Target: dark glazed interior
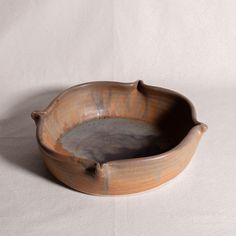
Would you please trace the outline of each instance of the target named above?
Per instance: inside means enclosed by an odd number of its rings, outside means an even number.
[[[70,155],[94,160],[101,163],[113,160],[145,157],[162,153],[171,149],[177,145],[182,141],[189,131],[196,123],[193,118],[192,107],[188,100],[176,93],[171,91],[146,85],[140,82],[130,84],[111,82],[96,82],[78,86],[70,89],[56,99],[47,109],[45,114],[42,118],[41,127],[42,134],[41,138],[41,142],[50,149],[58,153]]]

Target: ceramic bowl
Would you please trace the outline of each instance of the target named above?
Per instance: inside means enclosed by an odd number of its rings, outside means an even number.
[[[147,85],[140,81],[132,83],[106,82],[92,82],[78,85],[68,89],[53,100],[45,110],[32,112],[32,117],[35,121],[37,128],[36,135],[43,159],[50,172],[59,180],[70,187],[81,192],[97,195],[115,195],[135,193],[156,187],[175,177],[184,169],[191,159],[202,135],[207,129],[206,125],[197,121],[193,106],[187,98],[173,91],[162,88]]]

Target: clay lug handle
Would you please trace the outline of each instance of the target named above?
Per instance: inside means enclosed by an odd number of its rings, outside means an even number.
[[[204,123],[200,122],[198,122],[197,126],[200,134],[202,135],[203,134],[208,130],[208,126]]]
[[[134,82],[133,83],[133,88],[138,91],[140,90],[143,84],[144,84],[142,80],[138,80]]]
[[[36,124],[37,124],[40,119],[46,112],[44,111],[33,111],[31,114],[32,119],[34,120]]]
[[[200,124],[202,133],[204,133],[208,130],[208,126],[205,124],[201,122]]]

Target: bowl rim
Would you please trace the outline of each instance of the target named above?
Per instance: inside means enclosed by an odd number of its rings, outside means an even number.
[[[129,162],[155,160],[164,158],[184,147],[186,143],[190,141],[192,136],[197,132],[201,135],[208,129],[207,125],[203,123],[198,121],[196,117],[196,112],[194,107],[192,103],[188,98],[176,91],[156,86],[149,85],[145,84],[142,80],[136,80],[138,81],[130,82],[104,81],[93,81],[75,85],[66,89],[60,93],[50,102],[46,108],[40,111],[36,110],[31,113],[31,118],[35,121],[36,125],[36,135],[37,141],[41,149],[48,154],[51,158],[63,161],[86,163],[94,164],[100,167],[113,164]],[[48,114],[53,108],[55,104],[67,94],[76,89],[83,87],[94,85],[119,85],[127,87],[133,87],[137,89],[141,86],[145,86],[151,88],[155,90],[174,95],[181,98],[186,101],[190,108],[191,114],[191,118],[193,122],[193,125],[183,139],[174,147],[169,150],[162,153],[145,157],[136,157],[132,158],[122,159],[113,160],[102,163],[92,160],[81,157],[75,156],[68,154],[59,152],[49,147],[43,142],[42,137],[42,130],[44,122],[44,116]]]

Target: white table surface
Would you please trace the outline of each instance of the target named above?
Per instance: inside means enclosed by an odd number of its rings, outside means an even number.
[[[0,0],[0,134],[0,235],[54,235],[109,236],[208,235],[236,235],[236,14],[236,2],[232,0],[226,1],[195,1],[191,0],[167,1],[144,0],[136,1],[112,1],[108,0],[96,1],[73,0],[69,1],[6,1]],[[83,82],[97,80],[109,80],[130,82],[141,78],[145,83],[170,88],[186,95],[194,103],[198,116],[198,120],[208,124],[209,129],[203,137],[191,163],[178,177],[157,189],[136,195],[117,197],[99,197],[91,196],[74,191],[64,186],[54,179],[46,169],[40,157],[35,137],[35,126],[30,117],[31,111],[43,108],[63,89]]]

